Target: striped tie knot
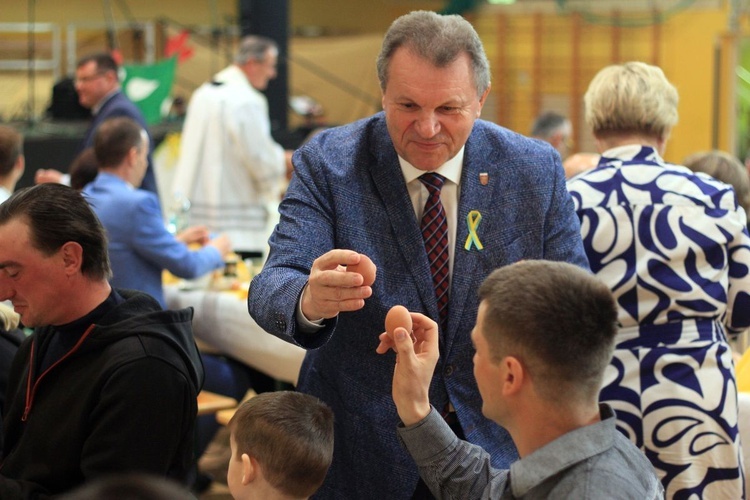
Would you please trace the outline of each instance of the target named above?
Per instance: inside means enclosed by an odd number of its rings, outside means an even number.
[[[430,193],[432,195],[435,191],[440,192],[445,182],[445,177],[439,174],[433,172],[429,172],[421,175],[418,179],[423,183]]]

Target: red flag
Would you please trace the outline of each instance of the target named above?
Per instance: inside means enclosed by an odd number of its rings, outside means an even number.
[[[188,30],[182,30],[180,33],[168,38],[165,47],[165,57],[169,58],[177,53],[178,62],[183,62],[193,56],[194,52],[192,47],[187,46],[187,42],[190,34]]]
[[[119,67],[120,66],[121,66],[123,62],[123,56],[120,50],[116,48],[111,50],[110,54]]]

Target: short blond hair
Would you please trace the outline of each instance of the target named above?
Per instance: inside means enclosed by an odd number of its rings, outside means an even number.
[[[624,134],[635,134],[658,139],[666,139],[671,129],[678,121],[677,107],[679,98],[676,88],[669,82],[660,68],[641,62],[629,62],[621,64],[608,66],[603,69],[593,78],[584,97],[586,122],[596,137],[602,137]]]

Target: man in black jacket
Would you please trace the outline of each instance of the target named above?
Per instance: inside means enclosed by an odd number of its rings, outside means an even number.
[[[203,382],[203,370],[191,330],[192,310],[163,311],[153,298],[139,292],[112,289],[108,282],[110,272],[105,231],[83,197],[71,188],[56,184],[44,184],[17,192],[0,207],[0,300],[10,300],[25,326],[36,328],[20,347],[11,368],[4,435],[3,459],[0,468],[0,499],[42,498],[65,492],[97,476],[131,471],[144,472],[186,481],[191,467],[197,394]]]

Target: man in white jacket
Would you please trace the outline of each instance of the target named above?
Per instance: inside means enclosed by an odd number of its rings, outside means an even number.
[[[234,63],[215,75],[212,81],[205,83],[194,92],[188,108],[182,135],[179,161],[175,171],[171,194],[176,198],[185,197],[190,201],[190,225],[205,225],[213,232],[228,234],[236,250],[242,256],[265,253],[267,239],[270,234],[269,213],[274,212],[279,200],[285,178],[291,174],[291,151],[285,151],[271,136],[267,99],[261,92],[276,75],[278,48],[272,40],[257,36],[248,36],[242,39]]]

